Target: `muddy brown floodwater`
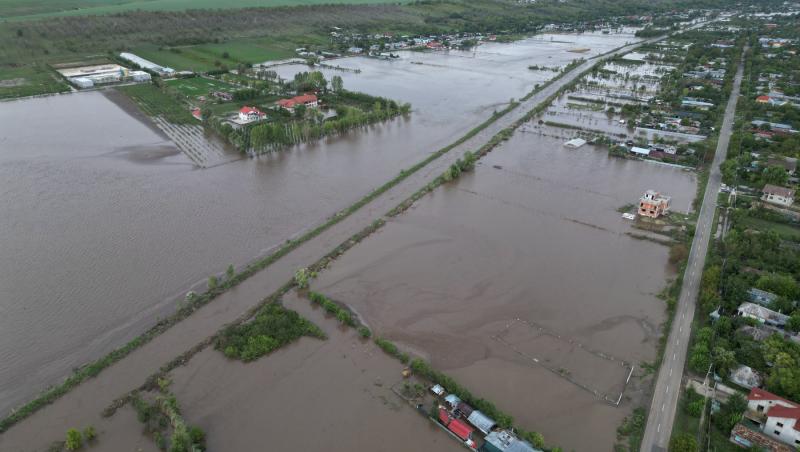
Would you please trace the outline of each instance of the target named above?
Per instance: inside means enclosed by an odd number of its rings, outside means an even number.
[[[329,337],[325,340],[306,338],[250,363],[229,360],[220,352],[209,348],[194,357],[188,365],[173,371],[173,388],[188,423],[202,427],[207,433],[209,450],[245,451],[250,450],[329,452],[370,451],[393,452],[411,451],[452,452],[463,450],[459,443],[430,422],[393,392],[391,387],[402,381],[402,364],[382,352],[372,341],[361,339],[354,329],[341,327],[336,319],[328,316],[318,307],[312,308],[309,301],[290,294],[285,297],[284,304],[320,326]]]
[[[548,442],[572,450],[611,450],[617,425],[645,398],[642,379],[633,378],[617,408],[591,392],[618,394],[625,382],[624,362],[636,367],[635,375],[641,375],[641,362],[654,361],[660,326],[666,317],[665,304],[655,296],[675,274],[668,266],[668,247],[650,241],[636,239],[625,233],[634,231],[615,209],[637,201],[642,192],[650,187],[672,195],[675,209],[685,211],[695,193],[695,174],[673,167],[609,157],[589,144],[578,149],[565,148],[562,141],[542,136],[526,125],[509,140],[486,156],[472,173],[438,189],[341,257],[315,281],[312,288],[351,306],[379,334],[431,359],[433,366],[455,377],[474,393],[492,401],[515,418],[522,427],[543,432]]]
[[[528,65],[564,66],[575,57],[597,55],[635,40],[631,35],[588,35],[530,39],[511,44],[488,44],[475,51],[444,54],[407,54],[401,60],[388,62],[363,58],[336,61],[363,69],[361,73],[343,73],[346,88],[413,103],[413,115],[343,136],[305,145],[255,160],[241,160],[204,170],[200,170],[124,98],[92,92],[0,103],[0,299],[0,416],[32,397],[40,390],[63,379],[73,368],[101,356],[144,331],[158,319],[173,312],[177,302],[189,289],[202,290],[208,275],[222,271],[231,263],[241,266],[327,218],[488,118],[492,112],[557,74],[551,71],[530,71]],[[577,55],[566,50],[576,47],[590,47],[590,53]]]

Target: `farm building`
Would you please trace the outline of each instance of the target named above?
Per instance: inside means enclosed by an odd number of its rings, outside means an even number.
[[[567,141],[564,145],[565,147],[574,148],[579,148],[587,143],[585,139],[579,138],[574,138],[574,139]]]
[[[150,70],[158,73],[162,75],[171,75],[175,73],[174,69],[168,67],[164,67],[153,62],[140,57],[134,54],[126,52],[123,52],[118,55],[122,58],[135,64],[143,69]]]
[[[307,108],[313,108],[318,106],[318,100],[316,95],[310,94],[306,94],[304,95],[298,96],[288,99],[282,99],[277,101],[276,104],[280,107],[289,111],[293,111],[295,107],[299,105],[303,105]]]

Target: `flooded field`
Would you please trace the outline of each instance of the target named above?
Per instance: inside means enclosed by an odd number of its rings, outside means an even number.
[[[675,210],[685,211],[695,193],[695,176],[691,172],[652,163],[611,158],[589,144],[578,149],[566,149],[561,140],[523,131],[485,157],[474,171],[432,193],[339,259],[314,282],[314,289],[351,306],[376,332],[430,359],[434,367],[449,373],[472,391],[514,416],[520,426],[543,432],[548,442],[572,450],[611,450],[617,425],[644,399],[641,363],[654,360],[661,323],[666,319],[665,304],[655,296],[675,273],[668,265],[668,247],[632,237],[630,224],[619,217],[618,207],[636,202],[643,191],[651,187],[672,195]],[[583,386],[611,395],[625,389],[618,408]],[[546,341],[538,333],[508,326],[521,322],[548,330]],[[634,377],[626,387],[623,361],[635,366]],[[597,353],[587,353],[587,349],[619,360],[599,366]]]
[[[449,144],[513,98],[518,98],[556,72],[529,70],[528,65],[562,66],[578,56],[596,55],[634,40],[633,35],[592,35],[543,37],[512,44],[486,44],[475,51],[444,54],[405,53],[399,61],[382,61],[359,58],[338,61],[363,68],[360,74],[341,72],[347,88],[413,103],[414,111],[411,117],[254,160],[241,160],[201,171],[136,108],[112,92],[95,92],[0,103],[0,204],[0,249],[5,257],[0,266],[0,412],[4,413],[68,374],[72,368],[104,354],[144,330],[158,318],[169,314],[188,289],[202,289],[206,278],[231,263],[242,265],[316,224],[442,146]],[[580,55],[567,51],[576,47],[592,49]]]
[[[335,318],[327,318],[321,308],[313,308],[308,301],[289,295],[284,304],[320,326],[329,337],[325,340],[304,338],[252,363],[231,362],[219,352],[209,348],[193,358],[189,365],[176,370],[173,375],[173,386],[187,421],[204,429],[207,434],[209,450],[251,450],[348,452],[356,450],[394,452],[417,450],[439,452],[463,450],[459,443],[429,421],[392,391],[392,386],[403,380],[401,363],[385,354],[371,341],[361,339],[353,329],[341,328]]]

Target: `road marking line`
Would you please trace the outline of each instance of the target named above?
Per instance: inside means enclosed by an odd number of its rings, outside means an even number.
[[[669,375],[670,376],[672,376],[673,370],[674,369],[670,368]]]
[[[663,412],[665,408],[665,403],[662,403],[661,411]]]
[[[660,432],[661,426],[660,422],[657,427],[657,432],[661,433]]]
[[[674,352],[673,356],[673,360],[676,360],[676,355]]]

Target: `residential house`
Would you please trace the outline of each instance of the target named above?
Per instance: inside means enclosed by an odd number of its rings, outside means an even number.
[[[790,317],[754,303],[744,302],[737,309],[737,314],[740,316],[755,319],[764,324],[776,327],[783,328]]]
[[[778,156],[768,157],[767,166],[774,166],[783,167],[786,171],[789,176],[791,176],[795,174],[797,166],[797,159],[795,158]]]
[[[265,119],[266,114],[255,107],[245,106],[240,109],[238,114],[240,121],[244,122],[248,122],[259,121]]]
[[[518,438],[513,432],[506,430],[501,430],[499,431],[493,431],[484,438],[484,443],[480,450],[482,452],[542,452],[535,448],[529,443]]]
[[[641,216],[653,218],[657,218],[668,213],[670,206],[670,197],[663,196],[658,192],[654,190],[647,190],[644,195],[640,199],[638,213]]]
[[[775,294],[755,288],[750,288],[748,292],[749,297],[752,302],[759,304],[763,306],[768,306],[779,297]]]
[[[748,416],[760,424],[760,428],[763,433],[777,440],[795,447],[800,446],[800,404],[781,397],[764,390],[753,388],[747,398],[749,411]]]
[[[794,202],[795,190],[783,187],[767,184],[762,190],[761,200],[773,204],[790,207]]]
[[[288,99],[282,99],[277,101],[276,104],[280,107],[293,113],[295,107],[299,105],[303,105],[307,108],[313,108],[319,105],[317,96],[313,94],[303,94],[305,95],[296,96],[292,98]]]

